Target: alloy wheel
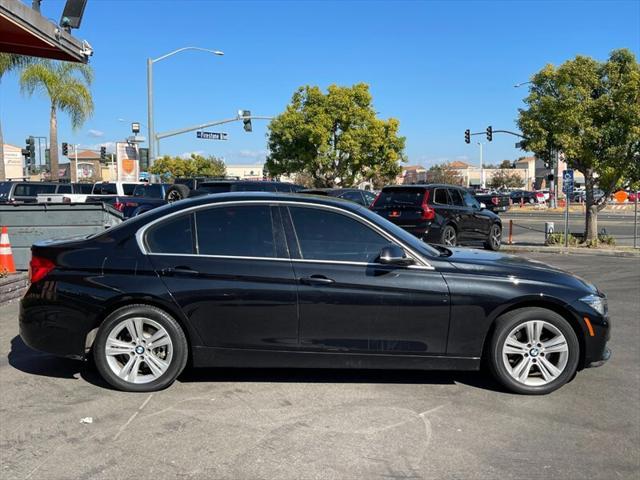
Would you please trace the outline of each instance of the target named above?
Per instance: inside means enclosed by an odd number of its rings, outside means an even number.
[[[456,233],[454,229],[452,228],[448,228],[444,230],[443,240],[444,244],[448,246],[456,246]]]
[[[550,323],[542,320],[532,320],[520,324],[513,328],[505,340],[502,349],[502,358],[504,366],[511,377],[518,382],[528,386],[541,386],[550,383],[559,377],[566,367],[569,356],[569,347],[566,339],[559,329]]]
[[[174,190],[172,191],[170,191],[167,195],[167,201],[168,203],[172,203],[176,201],[181,200],[181,196],[179,192]]]
[[[140,317],[132,317],[124,320],[116,325],[109,333],[106,341],[105,352],[107,363],[112,372],[126,382],[138,384],[148,383],[158,379],[165,373],[171,364],[173,356],[173,343],[166,329],[152,319]]]
[[[494,249],[498,249],[500,247],[501,243],[501,235],[502,231],[501,228],[496,225],[494,225],[491,230],[490,236],[490,240]]]

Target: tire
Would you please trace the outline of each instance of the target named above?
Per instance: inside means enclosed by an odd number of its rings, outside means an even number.
[[[190,190],[188,186],[181,184],[174,184],[168,188],[165,199],[168,203],[173,203],[173,202],[187,198],[189,196]]]
[[[443,245],[453,247],[457,246],[457,233],[454,227],[450,225],[446,225],[441,231],[440,242]]]
[[[580,354],[579,342],[573,328],[563,317],[552,311],[536,307],[528,307],[506,313],[496,320],[496,327],[487,352],[489,367],[496,380],[510,391],[518,394],[541,395],[551,393],[572,379],[577,370]],[[538,342],[530,338],[531,333],[535,340],[537,334]]]
[[[501,245],[502,227],[496,223],[491,226],[487,239],[484,243],[484,247],[488,250],[497,251],[500,249]]]
[[[530,197],[528,201],[530,204],[534,204],[536,203],[536,199],[534,197]]]
[[[93,346],[93,353],[96,366],[103,378],[112,386],[119,390],[130,392],[150,392],[163,389],[171,385],[186,366],[188,355],[188,346],[185,334],[179,324],[163,310],[149,305],[137,304],[123,307],[115,311],[106,318],[100,327]],[[148,343],[153,337],[157,337],[155,342]],[[142,330],[142,335],[138,336],[135,332]]]

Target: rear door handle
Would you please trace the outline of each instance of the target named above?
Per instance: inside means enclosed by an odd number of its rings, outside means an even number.
[[[189,267],[185,266],[175,266],[177,267],[172,267],[161,269],[161,273],[166,276],[171,276],[176,274],[197,275],[201,272],[194,270]]]
[[[335,283],[334,280],[323,275],[312,275],[309,277],[303,277],[299,279],[300,283],[307,285],[325,285]]]

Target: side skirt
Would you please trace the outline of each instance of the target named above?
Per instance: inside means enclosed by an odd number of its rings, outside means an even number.
[[[479,370],[481,361],[480,357],[422,356],[413,355],[361,354],[322,352],[313,352],[243,349],[204,347],[195,346],[193,350],[193,367],[200,367],[283,368],[342,368],[365,369],[404,369],[427,370]]]

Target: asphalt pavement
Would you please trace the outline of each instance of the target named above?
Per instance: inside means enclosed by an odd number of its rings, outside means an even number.
[[[613,327],[610,344],[614,355],[606,366],[579,372],[574,380],[549,396],[529,397],[506,393],[489,377],[480,373],[381,371],[203,369],[189,371],[168,390],[151,394],[127,394],[109,389],[90,365],[32,352],[18,337],[16,303],[0,307],[0,477],[4,479],[261,479],[376,479],[403,478],[514,479],[638,478],[640,459],[640,259],[541,254],[527,255],[591,279],[608,294]]]

